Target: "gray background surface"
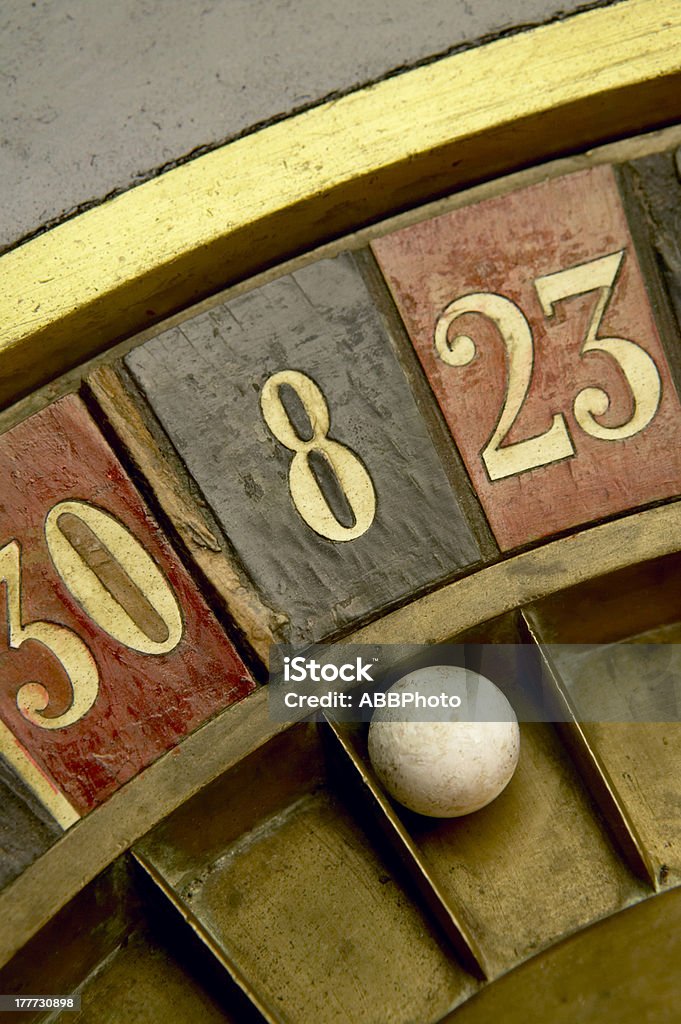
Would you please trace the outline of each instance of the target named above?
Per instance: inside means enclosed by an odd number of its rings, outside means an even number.
[[[535,24],[596,4],[589,0],[213,0],[5,0],[0,6],[0,251],[84,206],[135,184],[198,149],[217,145],[258,125],[445,52],[512,29]]]

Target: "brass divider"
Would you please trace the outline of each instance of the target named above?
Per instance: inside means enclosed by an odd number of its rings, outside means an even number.
[[[268,714],[267,688],[262,688],[244,701],[225,710],[119,790],[107,802],[77,823],[49,850],[0,894],[0,965],[4,963],[91,879],[171,812],[221,774],[287,728],[285,724],[273,721]],[[681,502],[674,502],[605,523],[514,556],[447,585],[400,608],[345,638],[351,643],[439,643],[512,610],[589,579],[678,551],[681,532]]]

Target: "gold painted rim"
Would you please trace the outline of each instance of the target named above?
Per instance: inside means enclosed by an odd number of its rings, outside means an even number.
[[[678,120],[681,113],[681,6],[674,0],[627,0],[462,52],[363,89],[247,136],[171,171],[52,229],[0,258],[0,405],[5,405],[115,343],[206,296],[331,239],[422,202],[536,162]]]
[[[267,687],[263,687],[251,696],[222,712],[118,790],[109,800],[73,826],[66,834],[0,894],[0,968],[87,884],[143,835],[207,784],[288,727],[288,723],[274,722],[268,713]],[[681,500],[596,526],[498,562],[415,600],[345,638],[345,643],[441,643],[476,625],[590,579],[681,550]]]
[[[167,173],[65,223],[0,258],[0,404],[6,404],[122,339],[210,294],[342,234],[451,191],[579,148],[672,122],[681,114],[681,13],[675,0],[626,0],[616,6],[575,15],[569,19],[455,55],[372,86],[248,136]],[[218,716],[146,770],[78,824],[0,895],[0,961],[1,965],[103,868],[182,802],[285,727],[268,720],[265,690]],[[355,642],[380,643],[400,636],[431,643],[584,579],[678,550],[680,503],[647,511],[561,539],[489,567],[407,605],[347,638]]]

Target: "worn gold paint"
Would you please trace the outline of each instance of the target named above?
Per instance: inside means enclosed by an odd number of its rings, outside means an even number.
[[[270,718],[265,687],[240,703],[228,708],[116,792],[107,802],[91,813],[50,850],[0,894],[0,966],[87,882],[138,838],[213,779],[287,727]],[[573,536],[562,538],[503,561],[418,599],[350,635],[347,639],[357,643],[440,643],[490,619],[568,587],[630,565],[677,552],[681,535],[681,501],[591,528]]]
[[[609,1024],[640,1024],[644,1021],[672,1022],[676,1017],[681,995],[680,974],[677,967],[681,953],[681,891],[677,890],[647,901],[598,923],[535,958],[485,989],[479,995],[446,1019],[442,1024],[487,1024],[496,1020],[508,1024]]]
[[[449,956],[389,865],[361,829],[336,772],[328,773],[322,734],[312,724],[288,730],[211,787],[210,800],[203,794],[182,808],[135,848],[134,855],[242,989],[247,991],[267,1021],[295,1024],[347,1024],[351,1021],[433,1024],[476,989],[476,982]],[[285,772],[272,772],[272,764],[286,765]],[[408,959],[398,954],[408,948]]]
[[[681,766],[678,691],[678,642],[681,637],[680,580],[681,557],[666,558],[663,569],[657,561],[632,567],[623,574],[589,582],[543,600],[523,611],[529,630],[543,647],[544,655],[567,714],[566,736],[591,790],[631,860],[655,888],[670,887],[681,883],[681,820],[678,809],[678,782]],[[579,644],[595,644],[587,656]]]
[[[157,501],[167,511],[171,530],[176,532],[169,537],[188,549],[200,571],[224,600],[231,619],[241,631],[264,665],[268,663],[270,645],[281,640],[281,628],[286,622],[286,617],[266,607],[244,576],[241,568],[232,557],[228,547],[221,542],[216,526],[206,519],[206,509],[196,503],[186,480],[179,477],[152,435],[141,411],[112,367],[104,366],[88,377],[85,389],[85,398],[93,398],[104,417],[142,472]]]
[[[294,453],[289,469],[289,489],[294,505],[308,526],[322,536],[337,542],[350,541],[363,535],[374,521],[376,507],[376,496],[372,480],[366,468],[355,452],[330,437],[331,419],[327,400],[318,385],[307,375],[295,370],[285,370],[271,376],[263,386],[260,400],[263,417],[270,430],[280,443]],[[320,454],[333,469],[335,476],[345,495],[355,520],[352,525],[343,525],[337,520],[312,469],[309,457],[314,452]],[[280,395],[281,385],[287,385],[296,392],[308,417],[312,432],[311,439],[302,439],[294,429]]]
[[[610,10],[596,11],[422,68],[242,140],[128,193],[3,257],[2,332],[0,336],[0,400],[6,401],[187,303],[346,230],[451,189],[575,147],[671,120],[681,109],[678,51],[681,34],[681,11],[671,1],[635,0]],[[268,718],[264,691],[220,716],[138,777],[80,824],[0,896],[0,959],[6,959],[94,875],[149,828],[214,777],[281,730]],[[403,608],[352,637],[369,642],[442,639],[528,601],[634,561],[673,551],[681,522],[681,508],[671,505],[597,528],[511,559]],[[557,1016],[578,1001],[584,1019],[602,1020],[614,1007],[608,993],[624,981],[629,987],[616,1001],[618,1019],[638,1020],[652,999],[644,975],[656,971],[653,996],[664,1013],[678,1001],[678,990],[654,936],[670,932],[670,919],[657,898],[642,908],[652,923],[642,947],[631,945],[631,918],[619,915],[609,921],[606,945],[591,941],[596,929],[543,955],[537,965],[509,975],[468,1006],[473,1021],[501,1015],[504,1019],[545,1020],[548,1004],[536,995],[547,972],[553,980]],[[605,980],[602,963],[613,936],[618,959]],[[633,948],[636,955],[623,972],[620,964]],[[638,984],[638,1005],[629,991]],[[487,84],[482,104],[479,84]]]
[[[25,642],[35,641],[46,648],[62,666],[72,687],[72,701],[68,708],[56,717],[42,714],[49,704],[49,694],[44,684],[36,679],[22,683],[16,695],[17,706],[22,715],[33,724],[45,729],[54,730],[73,725],[91,709],[97,697],[99,689],[99,675],[97,665],[89,649],[82,639],[66,626],[48,621],[39,620],[23,623],[21,594],[22,556],[21,547],[15,539],[0,549],[0,581],[5,584],[7,605],[7,641],[10,649],[20,649]]]
[[[228,1006],[228,998],[219,1003],[193,975],[190,954],[176,957],[153,934],[140,930],[127,937],[87,979],[81,991],[82,1005],[76,1018],[79,1024],[116,1024],[128,1020],[161,1020],[168,1024],[240,1024],[239,1010]]]
[[[151,655],[171,653],[181,640],[183,629],[182,615],[177,599],[168,581],[140,542],[110,513],[82,501],[64,501],[54,506],[48,514],[45,523],[45,535],[49,552],[59,576],[90,618],[103,630],[130,649]],[[100,543],[107,562],[113,563],[124,576],[133,594],[137,591],[165,626],[163,637],[154,640],[143,627],[144,623],[133,618],[133,609],[123,606],[123,596],[112,593],[101,576],[102,569],[88,563],[82,551],[76,549],[61,525],[62,516],[71,516],[86,526]]]
[[[450,328],[462,316],[477,313],[493,323],[506,348],[508,373],[504,404],[493,432],[481,455],[490,479],[498,480],[574,456],[576,449],[562,411],[549,410],[552,425],[540,435],[504,444],[526,400],[535,367],[534,340],[531,327],[522,310],[507,297],[489,292],[467,294],[449,304],[439,317],[435,327],[434,342],[439,358],[448,365],[458,367],[470,365],[477,353],[473,340],[465,334],[456,335]],[[586,434],[607,441],[616,441],[634,436],[650,424],[659,409],[662,387],[658,369],[650,353],[629,339],[598,336],[601,321],[609,302],[625,251],[620,251],[534,279],[534,286],[545,317],[553,316],[556,304],[566,299],[597,292],[597,298],[579,355],[595,351],[607,354],[620,369],[629,387],[633,400],[633,413],[628,421],[615,427],[601,425],[595,417],[608,412],[610,398],[602,388],[587,387],[576,395],[573,403],[574,419]]]
[[[400,813],[383,794],[371,765],[361,728],[336,727],[337,734],[394,829],[393,846],[407,845],[427,876],[445,912],[489,980],[595,920],[613,913],[646,896],[646,890],[627,870],[595,816],[587,794],[552,728],[542,723],[521,724],[520,759],[516,773],[504,792],[487,808],[459,819],[432,819]]]
[[[608,394],[600,387],[587,387],[576,395],[573,407],[576,421],[586,434],[607,441],[620,440],[631,437],[643,430],[653,419],[659,407],[662,389],[659,371],[653,359],[645,349],[630,339],[599,336],[601,321],[610,301],[617,276],[625,254],[625,249],[537,279],[534,286],[546,317],[553,316],[555,305],[563,300],[595,291],[598,295],[581,349],[580,356],[594,351],[605,353],[618,365],[631,391],[634,407],[630,420],[618,426],[604,426],[594,418],[607,412],[611,402]]]
[[[46,518],[45,533],[48,549],[58,574],[91,619],[107,632],[128,647],[146,654],[162,654],[172,651],[180,641],[183,630],[182,615],[176,598],[168,582],[145,550],[123,525],[102,510],[81,501],[64,501],[53,507]],[[8,646],[16,650],[29,641],[37,642],[50,651],[66,673],[72,689],[72,699],[68,708],[56,717],[43,714],[50,700],[46,686],[40,680],[29,680],[18,689],[16,700],[18,709],[27,720],[43,729],[56,730],[72,726],[91,710],[99,693],[99,670],[90,649],[74,631],[61,624],[39,620],[23,623],[21,596],[22,550],[14,539],[0,550],[0,581],[6,589]],[[60,528],[61,518],[67,515],[84,525],[99,542],[109,561],[113,561],[132,595],[141,598],[166,626],[162,639],[152,639],[130,615]]]
[[[342,233],[460,187],[544,159],[617,136],[671,123],[681,112],[681,7],[672,0],[628,0],[434,62],[250,135],[146,183],[34,239],[0,259],[0,402],[6,403],[111,344],[206,295]]]

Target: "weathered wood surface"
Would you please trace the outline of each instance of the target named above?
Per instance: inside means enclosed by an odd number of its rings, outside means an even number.
[[[679,493],[681,489],[681,413],[612,168],[604,166],[538,184],[410,227],[374,242],[373,247],[501,548],[508,549]]]
[[[438,457],[384,325],[349,254],[331,261],[322,261],[191,319],[130,353],[125,362],[268,606],[289,615],[292,641],[326,638],[479,561],[479,550]],[[304,476],[306,460],[316,484]]]
[[[681,331],[681,147],[673,151],[643,157],[623,165],[620,171],[622,186],[633,201],[629,215],[640,223],[641,249],[649,249],[652,265],[649,269],[649,277],[654,279],[660,272],[675,316],[675,323],[670,326],[670,334],[678,338]],[[677,391],[681,386],[681,345],[670,346],[669,358],[676,375]],[[665,317],[667,313],[664,300],[658,297],[661,317]]]
[[[153,421],[147,405],[121,380],[121,367],[103,366],[91,374],[85,382],[83,393],[112,443],[119,448],[124,459],[131,460],[157,510],[163,515],[163,525],[173,542],[183,547],[203,577],[223,604],[230,621],[266,667],[268,663],[270,645],[282,639],[288,618],[283,612],[276,614],[263,603],[231,549],[229,544],[204,502],[199,501],[188,477],[166,437]]]
[[[79,400],[72,396],[30,418],[0,438],[0,474],[4,482],[0,512],[0,571],[5,584],[0,619],[3,650],[0,683],[0,716],[34,759],[81,813],[89,810],[214,713],[250,691],[254,684],[235,650]]]
[[[74,827],[0,895],[0,963],[4,963],[91,879],[128,847],[196,793],[287,728],[283,723],[274,722],[269,714],[267,688],[263,687],[241,702],[226,709],[161,758]],[[358,630],[352,637],[357,643],[440,643],[506,612],[594,577],[601,577],[624,567],[678,551],[681,528],[681,501],[582,531],[509,558],[429,594]]]

